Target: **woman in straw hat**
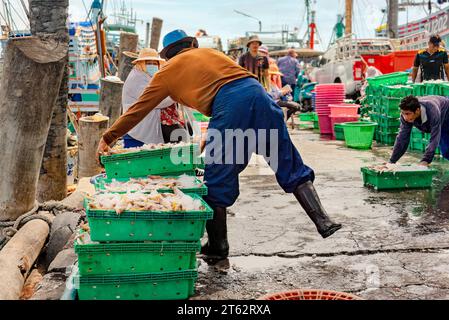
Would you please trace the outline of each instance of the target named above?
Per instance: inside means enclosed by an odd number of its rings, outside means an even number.
[[[168,96],[134,128],[127,133],[124,137],[125,148],[139,147],[145,144],[171,142],[171,134],[174,130],[183,128],[184,123],[181,121],[175,102]],[[129,75],[124,85],[122,97],[122,101],[123,113],[126,113],[131,106],[136,102],[145,89],[151,82],[154,76],[165,62],[165,60],[161,59],[155,49],[146,48],[141,50],[138,58],[133,62],[135,66]]]

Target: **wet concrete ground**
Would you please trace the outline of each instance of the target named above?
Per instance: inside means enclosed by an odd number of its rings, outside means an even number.
[[[267,294],[303,288],[336,290],[355,294],[365,299],[449,299],[449,186],[449,162],[437,161],[434,165],[440,172],[432,190],[425,190],[398,192],[378,192],[364,187],[360,168],[369,164],[386,162],[391,152],[391,147],[375,147],[373,151],[360,151],[347,149],[343,142],[322,140],[319,135],[310,131],[292,131],[292,138],[306,163],[316,171],[315,184],[324,206],[333,219],[345,226],[329,239],[323,240],[294,197],[283,192],[263,159],[254,158],[251,165],[241,176],[241,197],[230,210],[228,221],[229,238],[231,249],[228,269],[211,267],[201,261],[196,299],[257,299]],[[401,163],[417,163],[421,159],[419,155],[410,154],[402,159]]]

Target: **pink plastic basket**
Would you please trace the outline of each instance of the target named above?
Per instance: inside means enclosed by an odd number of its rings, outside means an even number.
[[[334,117],[341,116],[357,116],[358,114],[359,105],[353,104],[332,104],[331,106],[330,104],[331,112],[331,116],[336,116]]]

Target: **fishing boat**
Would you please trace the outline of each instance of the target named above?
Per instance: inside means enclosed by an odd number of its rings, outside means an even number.
[[[98,57],[96,45],[95,31],[90,21],[82,22],[71,22],[69,28],[70,41],[69,46],[69,106],[72,111],[78,113],[94,113],[99,111],[99,98],[100,80],[101,76],[98,61]]]
[[[115,58],[120,42],[120,34],[123,32],[133,33],[137,33],[137,22],[144,22],[141,20],[137,19],[137,14],[132,7],[127,8],[125,1],[121,1],[119,10],[114,5],[112,9],[113,11],[109,14],[104,26],[106,34],[106,44],[107,50],[111,57]]]
[[[399,38],[399,46],[400,50],[419,50],[427,47],[429,36],[433,34],[438,34],[442,37],[443,41],[447,44],[449,40],[449,7],[443,9],[431,14],[424,18],[404,24],[399,26],[398,32]]]

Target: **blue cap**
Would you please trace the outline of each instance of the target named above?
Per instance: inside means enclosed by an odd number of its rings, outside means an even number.
[[[188,36],[185,31],[179,29],[171,32],[165,35],[163,39],[163,45],[164,47],[160,54],[162,58],[166,58],[165,54],[171,46],[183,40],[190,41],[194,40],[196,38],[190,37]]]
[[[163,40],[163,46],[166,47],[177,42],[178,41],[188,37],[188,36],[185,31],[181,30],[175,30],[165,35],[165,36]]]

